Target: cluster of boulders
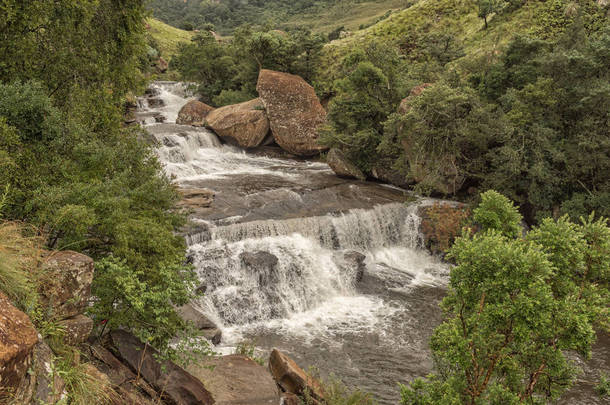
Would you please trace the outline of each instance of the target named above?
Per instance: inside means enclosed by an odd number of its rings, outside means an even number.
[[[327,149],[318,143],[320,127],[326,122],[326,113],[315,93],[314,89],[300,77],[295,75],[263,69],[260,72],[257,84],[258,98],[238,104],[221,107],[215,109],[199,101],[190,101],[180,111],[176,122],[177,124],[209,127],[226,142],[246,148],[254,148],[274,142],[284,150],[294,155],[304,157],[316,155]]]
[[[5,399],[10,398],[18,403],[56,403],[64,394],[65,382],[54,371],[54,355],[51,349],[38,333],[28,316],[11,304],[6,296],[0,292],[0,403]],[[45,259],[39,293],[42,307],[48,312],[42,315],[63,329],[62,338],[65,344],[72,346],[82,343],[89,337],[93,327],[93,320],[85,316],[84,312],[89,302],[94,269],[93,260],[85,255],[69,251],[49,253]]]

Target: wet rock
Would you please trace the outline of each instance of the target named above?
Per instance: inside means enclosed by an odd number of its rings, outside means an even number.
[[[222,333],[215,323],[208,318],[205,314],[191,304],[187,304],[177,309],[177,311],[181,318],[185,320],[193,323],[194,327],[201,331],[204,337],[209,340],[214,344],[220,343],[222,337]]]
[[[166,121],[166,117],[160,114],[155,114],[154,116],[155,122],[160,123],[162,123]]]
[[[355,251],[346,251],[343,256],[345,262],[349,268],[349,269],[353,271],[354,279],[355,282],[359,282],[362,280],[363,276],[366,266],[364,262],[366,258],[365,254]]]
[[[148,97],[158,97],[160,94],[160,92],[158,88],[154,87],[150,87],[145,90],[145,95]]]
[[[36,346],[34,350],[34,374],[36,381],[36,389],[34,394],[33,403],[38,404],[54,404],[60,400],[64,392],[65,386],[65,381],[55,372],[54,359],[55,356],[50,348],[45,342],[41,341]]]
[[[26,381],[27,373],[32,361],[35,346],[38,341],[38,335],[28,316],[24,313],[12,305],[7,296],[0,292],[0,404],[4,400],[15,394]]]
[[[242,103],[218,108],[211,112],[207,117],[207,123],[216,133],[227,142],[246,148],[252,148],[261,145],[269,131],[269,123],[262,103],[259,98]]]
[[[274,255],[265,251],[259,251],[255,252],[244,252],[239,255],[239,257],[243,265],[250,270],[258,274],[260,287],[275,283],[276,277],[276,267],[278,263],[278,258]]]
[[[210,393],[199,380],[177,365],[169,361],[158,361],[156,358],[158,354],[156,350],[140,342],[136,337],[125,331],[118,330],[111,332],[111,339],[122,359],[134,370],[139,370],[139,374],[150,384],[160,392],[164,392],[170,402],[182,405],[212,405],[215,401]]]
[[[377,161],[371,170],[371,176],[376,179],[382,182],[387,183],[403,188],[407,189],[410,185],[405,176],[401,174],[396,170],[392,168],[393,162],[387,161]]]
[[[89,346],[92,357],[98,361],[98,369],[106,374],[114,387],[124,399],[129,399],[128,403],[143,404],[152,404],[151,399],[158,397],[157,393],[143,378],[139,378],[107,349],[97,344]]]
[[[93,328],[93,320],[83,315],[77,315],[77,316],[60,321],[57,323],[65,329],[64,342],[69,345],[76,345],[86,341],[90,334]]]
[[[271,130],[276,143],[285,150],[299,156],[313,156],[327,149],[318,143],[318,129],[326,120],[326,113],[319,101],[312,86],[306,83],[301,77],[291,74],[263,69],[259,74],[257,85],[257,90],[267,113],[270,123]]]
[[[188,366],[187,370],[205,384],[206,389],[210,391],[216,401],[217,405],[237,404],[242,405],[273,405],[281,403],[278,388],[268,370],[251,359],[240,355],[231,355],[206,359],[202,362]]]
[[[163,100],[159,98],[149,98],[148,97],[147,102],[149,108],[157,108],[165,106],[165,104]]]
[[[176,124],[183,125],[189,125],[197,127],[201,127],[206,126],[206,119],[209,113],[214,110],[214,108],[204,103],[197,100],[190,101],[181,108],[179,112],[176,120]]]
[[[358,179],[363,181],[367,178],[365,176],[359,168],[351,162],[345,156],[342,151],[336,148],[332,148],[328,153],[327,158],[327,163],[337,176],[345,178],[353,178]]]
[[[202,188],[195,188],[191,189],[181,189],[180,192],[182,194],[182,198],[178,205],[180,206],[197,208],[206,207],[210,207],[214,200],[215,194],[213,190]]]
[[[283,353],[276,349],[273,349],[269,361],[269,369],[275,380],[285,393],[286,392],[302,396],[306,389],[315,400],[320,401],[324,401],[324,394],[321,386],[319,382],[304,372],[293,360]]]
[[[64,319],[84,313],[90,298],[94,269],[93,260],[89,257],[73,251],[52,252],[46,259],[44,266],[44,277],[39,290],[42,306],[50,309],[51,314],[54,319]]]

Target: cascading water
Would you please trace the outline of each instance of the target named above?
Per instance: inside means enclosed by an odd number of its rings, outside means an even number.
[[[396,384],[427,373],[432,368],[426,340],[440,316],[437,306],[447,279],[447,268],[420,248],[419,219],[416,206],[406,206],[403,192],[380,185],[337,179],[326,164],[248,154],[236,147],[222,144],[210,130],[174,124],[179,108],[188,100],[183,86],[175,83],[159,83],[153,86],[152,96],[161,100],[143,100],[148,109],[142,114],[164,114],[165,123],[146,121],[148,131],[158,143],[158,155],[166,170],[182,188],[209,188],[216,194],[213,207],[192,214],[196,229],[186,236],[189,254],[206,294],[194,304],[222,329],[223,337],[218,351],[228,351],[243,339],[252,339],[263,352],[279,346],[304,365],[317,365],[322,373],[334,372],[346,382],[374,393],[381,403],[395,403],[398,395]]]

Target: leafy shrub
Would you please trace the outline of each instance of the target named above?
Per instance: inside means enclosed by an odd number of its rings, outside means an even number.
[[[606,397],[610,397],[610,379],[606,374],[602,373],[601,377],[600,375],[600,380],[597,386],[595,387],[596,391],[600,397],[604,398]]]
[[[490,190],[481,194],[481,201],[477,207],[473,211],[473,220],[484,230],[495,230],[508,237],[517,237],[521,232],[521,223],[522,217],[518,210],[508,198],[493,190]]]

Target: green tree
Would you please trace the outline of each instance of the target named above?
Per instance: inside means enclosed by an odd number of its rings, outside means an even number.
[[[481,194],[481,201],[478,206],[473,212],[473,219],[484,231],[489,230],[494,230],[508,237],[517,237],[521,232],[521,223],[522,217],[517,208],[508,198],[493,190],[490,190]]]
[[[402,387],[402,404],[502,404],[541,403],[558,398],[570,385],[578,372],[564,355],[564,351],[573,350],[587,357],[595,337],[594,326],[607,327],[609,296],[608,292],[607,261],[610,257],[610,230],[606,220],[583,220],[579,226],[562,217],[559,221],[548,219],[529,233],[526,239],[509,238],[492,229],[474,235],[466,234],[457,239],[449,254],[457,265],[451,271],[449,293],[441,305],[448,318],[435,332],[431,340],[437,371],[426,380],[421,379]]]

